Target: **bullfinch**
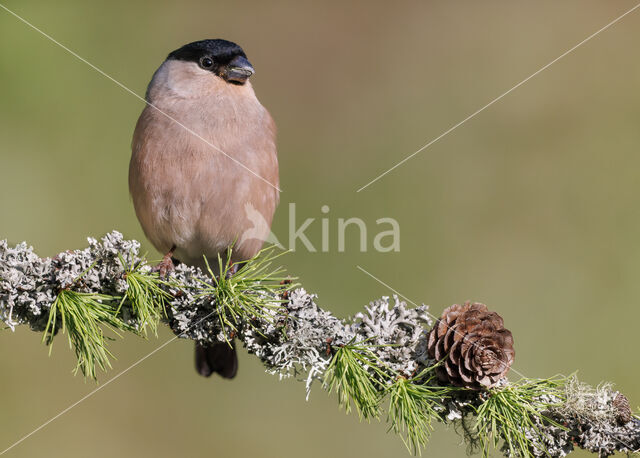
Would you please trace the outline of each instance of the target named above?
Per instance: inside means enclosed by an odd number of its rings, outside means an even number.
[[[249,79],[255,72],[240,45],[221,39],[209,39],[190,43],[170,53],[154,74],[146,92],[147,103],[138,120],[133,137],[129,174],[129,187],[137,217],[147,238],[164,256],[159,270],[166,272],[177,261],[202,268],[206,267],[205,258],[213,269],[217,268],[219,255],[225,262],[236,263],[249,259],[259,252],[268,233],[279,198],[279,178],[276,145],[276,126],[269,113],[258,100]],[[196,370],[207,377],[216,372],[226,379],[236,376],[238,364],[235,347],[225,342],[211,344],[196,344]],[[257,212],[262,219],[259,225],[250,215]],[[231,259],[226,259],[229,247],[233,247]],[[251,232],[251,238],[242,236]]]

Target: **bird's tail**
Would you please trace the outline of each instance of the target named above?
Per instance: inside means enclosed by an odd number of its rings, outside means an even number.
[[[212,373],[216,372],[224,378],[232,379],[236,374],[238,367],[238,363],[236,351],[234,343],[219,342],[221,343],[205,344],[196,343],[195,354],[196,369],[199,374],[205,377],[209,377]]]

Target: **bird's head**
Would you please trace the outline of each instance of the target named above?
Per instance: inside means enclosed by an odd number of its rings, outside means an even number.
[[[220,39],[211,39],[190,43],[170,53],[167,58],[155,73],[153,78],[147,90],[147,100],[155,104],[163,105],[163,100],[187,99],[191,100],[216,95],[251,96],[253,90],[248,80],[254,70],[241,47],[232,42]]]
[[[210,75],[221,78],[228,83],[239,85],[245,84],[249,77],[255,72],[242,48],[238,45],[232,42],[221,39],[209,39],[190,43],[170,53],[167,58],[167,61],[177,61],[189,64],[196,64],[201,72],[208,72]]]

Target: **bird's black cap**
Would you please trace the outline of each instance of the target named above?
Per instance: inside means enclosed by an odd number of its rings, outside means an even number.
[[[167,58],[168,59],[198,62],[202,57],[207,56],[211,57],[219,64],[224,65],[228,63],[234,58],[239,56],[247,58],[242,48],[235,43],[222,39],[208,39],[190,43],[185,45],[169,54]]]

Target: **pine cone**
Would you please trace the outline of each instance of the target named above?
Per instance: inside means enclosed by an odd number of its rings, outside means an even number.
[[[490,312],[484,304],[465,302],[464,306],[455,304],[445,310],[429,333],[428,338],[427,351],[430,358],[442,363],[436,369],[437,378],[442,382],[473,389],[492,388],[505,376],[514,360],[513,338],[511,332],[503,328],[503,320],[496,312]]]
[[[623,394],[618,392],[616,396],[613,401],[613,406],[616,411],[616,419],[619,425],[624,425],[628,423],[632,420],[632,413],[628,399]]]

